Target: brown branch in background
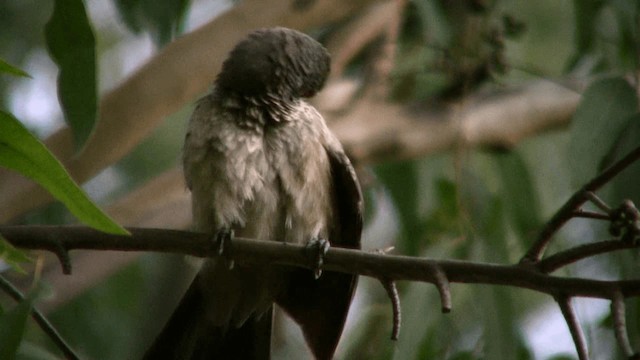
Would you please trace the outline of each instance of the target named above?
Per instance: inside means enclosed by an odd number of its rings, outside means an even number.
[[[640,147],[637,147],[626,156],[609,167],[602,172],[573,195],[551,219],[545,226],[536,240],[521,260],[521,263],[535,263],[539,261],[553,236],[566,222],[570,220],[578,209],[586,202],[595,198],[594,204],[605,209],[609,209],[609,206],[597,198],[593,193],[608,182],[625,169],[640,158]]]
[[[331,54],[332,59],[330,79],[333,80],[343,77],[347,66],[362,50],[380,36],[385,30],[390,20],[389,13],[395,11],[396,4],[392,1],[385,1],[373,5],[368,8],[364,12],[338,31],[329,40],[326,45],[327,49]]]
[[[79,358],[62,337],[39,310],[32,308],[31,314],[33,318],[46,335],[52,340],[55,345],[63,354],[66,359],[71,360],[79,360]],[[25,296],[8,281],[2,276],[0,276],[0,289],[7,294],[17,302],[25,301]]]
[[[403,19],[403,12],[407,4],[407,0],[393,0],[393,7],[387,12],[386,16],[388,20],[385,27],[383,42],[381,50],[373,59],[373,72],[371,76],[371,86],[367,91],[372,97],[384,100],[390,95],[390,85],[393,79],[391,75],[395,65],[398,38]]]
[[[399,104],[389,103],[371,96],[364,97],[355,103],[349,111],[332,120],[331,127],[350,154],[361,163],[373,163],[391,160],[409,159],[459,148],[461,139],[466,147],[495,146],[509,148],[531,135],[538,134],[542,131],[560,127],[568,124],[579,100],[579,94],[555,83],[544,81],[539,81],[525,86],[514,88],[489,96],[476,95],[465,99],[460,103],[439,109],[414,107],[408,108]]]
[[[588,360],[589,358],[588,351],[584,334],[571,303],[571,297],[562,295],[555,298],[560,307],[562,313],[568,326],[572,337],[580,360]]]

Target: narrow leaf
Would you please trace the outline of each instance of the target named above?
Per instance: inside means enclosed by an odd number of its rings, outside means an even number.
[[[162,46],[169,42],[173,37],[181,31],[182,25],[190,0],[168,0],[160,2],[152,0],[116,0],[115,3],[122,19],[132,32],[138,33],[145,29],[151,34],[157,46]]]
[[[402,229],[403,238],[398,245],[402,246],[403,252],[413,255],[417,254],[420,247],[419,243],[422,238],[421,233],[421,219],[418,212],[418,180],[416,171],[417,161],[404,161],[406,162],[385,163],[376,167],[376,173],[388,192],[390,193],[399,212]]]
[[[611,193],[611,206],[618,206],[623,199],[631,199],[636,205],[640,204],[640,161],[631,165],[612,180],[609,186]],[[616,138],[610,152],[601,164],[602,169],[609,166],[629,153],[640,145],[640,113],[629,117],[624,128]]]
[[[596,81],[584,93],[572,121],[571,136],[568,155],[572,173],[573,185],[580,186],[598,173],[598,165],[610,150],[621,130],[627,123],[627,117],[638,111],[638,102],[635,90],[622,78],[609,78]]]
[[[16,358],[16,353],[24,335],[25,328],[28,317],[31,311],[32,305],[31,300],[26,299],[13,308],[0,316],[0,359],[4,359],[11,360]]]
[[[76,149],[80,149],[92,131],[96,119],[97,107],[95,39],[82,0],[55,0],[52,16],[45,27],[46,43],[52,58],[59,67],[58,86],[58,94],[62,109],[67,123],[73,131]]]
[[[21,77],[25,77],[32,78],[29,74],[22,70],[8,63],[1,58],[0,59],[0,73],[5,73]]]
[[[495,155],[502,184],[501,190],[502,196],[506,209],[505,214],[508,218],[509,222],[513,224],[516,231],[520,234],[521,238],[524,243],[530,243],[530,238],[539,228],[542,222],[538,200],[530,172],[522,158],[518,153],[513,151],[508,153],[500,153]]]
[[[0,234],[0,259],[9,265],[12,269],[21,273],[26,274],[25,270],[21,268],[20,263],[30,262],[32,260],[24,252],[16,248],[10,243]]]
[[[71,178],[62,165],[47,149],[40,141],[36,138],[14,117],[10,114],[0,111],[0,165],[19,172],[39,183],[57,199],[61,201],[79,220],[96,229],[106,232],[117,234],[127,234],[127,232],[104,213],[92,202],[84,192]]]

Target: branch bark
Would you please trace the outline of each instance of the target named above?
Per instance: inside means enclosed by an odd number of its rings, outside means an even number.
[[[323,270],[356,274],[394,281],[416,281],[438,284],[443,273],[449,282],[500,285],[524,288],[552,295],[562,294],[566,296],[608,299],[618,290],[624,298],[640,296],[640,279],[610,281],[554,276],[542,273],[534,267],[518,265],[507,265],[450,260],[436,260],[333,247],[329,249],[324,258]],[[131,237],[102,233],[85,227],[75,226],[1,226],[0,233],[16,247],[27,249],[42,249],[54,252],[76,250],[102,250],[170,252],[202,257],[217,256],[218,249],[212,235],[185,231],[160,229],[130,228]],[[242,238],[233,238],[226,255],[238,263],[273,263],[315,269],[317,264],[304,245]]]

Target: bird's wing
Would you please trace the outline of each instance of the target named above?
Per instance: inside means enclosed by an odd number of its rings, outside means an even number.
[[[296,270],[286,292],[277,300],[277,304],[283,308],[301,327],[305,338],[316,359],[331,359],[339,342],[357,282],[357,275],[325,271],[319,279],[315,280],[310,270]],[[352,165],[337,140],[331,136],[325,144],[325,147],[330,164],[333,183],[333,194],[336,211],[335,218],[336,224],[332,227],[329,240],[332,246],[351,248],[359,248],[363,222],[363,202],[361,190]]]

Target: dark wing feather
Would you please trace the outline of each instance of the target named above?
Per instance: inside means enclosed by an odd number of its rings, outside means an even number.
[[[306,340],[317,359],[331,359],[339,342],[357,282],[357,276],[349,274],[325,271],[319,279],[315,280],[310,270],[296,270],[286,292],[276,301],[301,327]],[[337,223],[332,228],[329,241],[334,246],[359,249],[363,220],[363,202],[361,190],[352,165],[339,144],[336,141],[325,146],[330,163],[332,174]]]
[[[271,309],[260,318],[252,317],[245,322],[240,328],[222,328],[211,324],[206,315],[210,303],[199,285],[201,282],[196,279],[184,295],[178,306],[165,326],[144,355],[143,360],[154,360],[158,359],[175,360],[243,359],[258,360],[270,360],[270,346],[272,318]]]

